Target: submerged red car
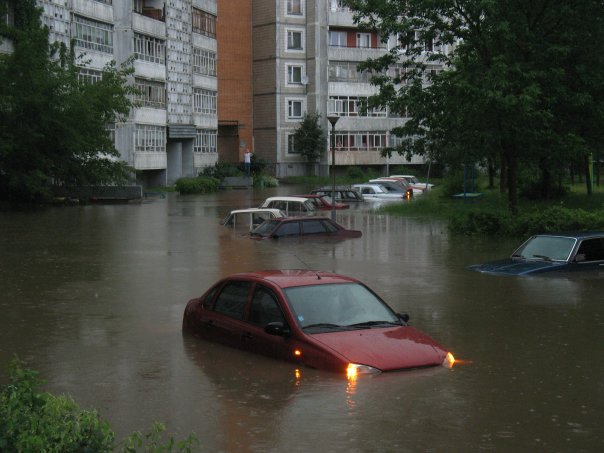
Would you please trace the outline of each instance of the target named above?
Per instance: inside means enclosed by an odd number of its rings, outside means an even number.
[[[353,238],[357,238],[362,236],[362,231],[348,229],[327,217],[313,216],[311,217],[292,217],[268,219],[255,228],[250,233],[250,237],[256,239],[298,237],[302,236],[307,237],[322,237],[338,239]]]
[[[235,274],[218,281],[201,296],[188,302],[183,317],[183,332],[238,348],[311,367],[346,374],[351,377],[361,374],[371,374],[387,371],[441,365],[453,366],[453,355],[431,337],[407,324],[408,316],[396,313],[368,287],[354,278],[332,273],[304,270],[268,270],[255,272]]]

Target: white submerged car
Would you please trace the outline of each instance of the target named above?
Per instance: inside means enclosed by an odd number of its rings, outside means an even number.
[[[408,199],[405,192],[392,192],[388,190],[383,186],[377,183],[364,183],[362,184],[354,184],[353,187],[361,193],[366,200],[371,201],[403,201]]]
[[[415,188],[423,190],[429,190],[433,188],[435,184],[424,183],[420,182],[415,176],[411,175],[390,175],[389,178],[400,178],[405,179],[415,190]]]
[[[287,214],[283,211],[278,209],[264,208],[249,208],[245,209],[232,210],[225,218],[222,223],[225,226],[233,227],[234,229],[245,228],[250,231],[258,226],[266,220],[277,218],[287,217]]]
[[[309,199],[301,197],[287,196],[268,197],[259,207],[262,208],[270,208],[282,210],[289,216],[310,216],[317,215],[316,212],[315,207]]]

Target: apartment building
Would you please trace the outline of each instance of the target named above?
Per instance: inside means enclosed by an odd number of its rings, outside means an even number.
[[[397,154],[387,158],[381,156],[381,149],[397,144],[389,130],[407,120],[386,110],[375,110],[362,114],[360,104],[377,90],[369,83],[369,74],[356,70],[359,62],[382,55],[396,42],[396,37],[389,38],[387,43],[383,43],[377,34],[359,30],[353,21],[353,13],[338,0],[254,0],[253,5],[253,30],[254,52],[253,56],[255,128],[256,152],[274,164],[276,177],[305,174],[306,162],[296,149],[293,136],[305,112],[318,112],[322,117],[325,127],[331,135],[332,128],[326,117],[333,115],[339,116],[334,135],[329,142],[335,146],[335,170],[350,166],[370,166],[384,172],[389,165],[423,163],[418,156],[410,162]],[[327,174],[331,161],[331,152],[326,152],[319,166],[320,174]],[[392,67],[390,71],[401,71],[401,67]],[[432,49],[427,43],[426,53]]]
[[[218,159],[217,139],[218,129],[217,100],[218,93],[217,70],[217,38],[216,34],[217,8],[216,0],[36,0],[43,9],[43,21],[50,30],[49,41],[74,42],[77,54],[85,54],[89,64],[81,69],[81,76],[93,82],[102,76],[102,68],[113,59],[119,64],[134,56],[135,72],[131,82],[140,89],[136,107],[125,122],[109,126],[122,159],[136,170],[136,182],[146,187],[170,185],[179,177],[196,175],[204,167],[213,165]]]

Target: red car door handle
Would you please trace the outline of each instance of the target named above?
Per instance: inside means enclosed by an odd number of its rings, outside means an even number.
[[[251,340],[253,339],[253,335],[249,332],[247,332],[243,334],[242,337],[243,340]]]

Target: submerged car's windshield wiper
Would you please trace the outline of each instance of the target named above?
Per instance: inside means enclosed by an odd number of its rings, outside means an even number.
[[[552,258],[549,257],[545,255],[535,254],[531,257],[538,258],[548,261],[552,261]]]
[[[386,321],[368,321],[366,322],[358,323],[346,326],[349,327],[363,327],[382,326],[400,326],[401,324],[400,322]]]

